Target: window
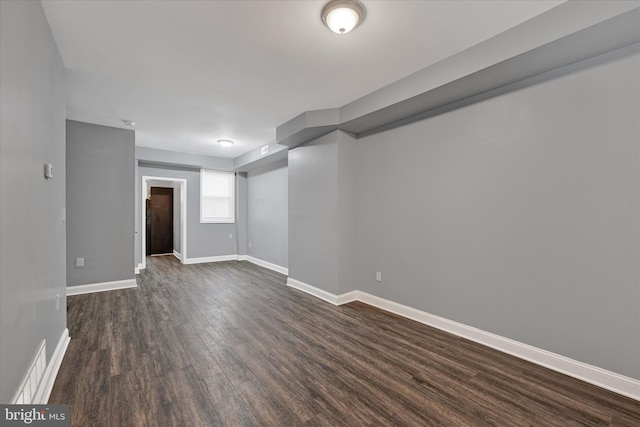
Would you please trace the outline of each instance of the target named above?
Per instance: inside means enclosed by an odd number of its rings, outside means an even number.
[[[235,173],[211,171],[212,170],[201,169],[200,210],[200,223],[235,223],[235,196]]]

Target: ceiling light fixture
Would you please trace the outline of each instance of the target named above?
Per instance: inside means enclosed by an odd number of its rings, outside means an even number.
[[[231,146],[235,143],[233,141],[225,139],[221,139],[217,141],[219,145],[226,148]]]
[[[358,0],[331,0],[322,8],[321,16],[323,23],[333,31],[338,34],[346,34],[363,22],[366,14],[364,6]]]
[[[129,120],[123,120],[123,123],[127,126],[135,127],[136,122]]]

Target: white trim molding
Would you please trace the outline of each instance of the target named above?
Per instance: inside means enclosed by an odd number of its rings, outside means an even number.
[[[361,300],[362,296],[363,293],[359,291],[353,291],[346,293],[338,295],[337,296],[337,304],[335,305],[341,305],[346,304],[352,302]]]
[[[298,289],[335,305],[340,305],[355,301],[359,301],[381,309],[438,329],[442,330],[539,365],[636,400],[640,401],[640,381],[542,349],[488,332],[441,317],[361,291],[352,291],[344,294],[336,295],[302,282],[289,278],[287,282],[288,286]]]
[[[246,261],[248,256],[246,255],[238,255],[237,258],[238,261]]]
[[[47,365],[41,382],[34,397],[34,404],[47,404],[51,393],[64,356],[68,347],[70,340],[69,332],[68,328],[65,328],[53,353],[51,359]]]
[[[233,255],[211,256],[207,257],[191,258],[187,258],[182,260],[184,264],[194,264],[214,262],[230,261],[238,259],[238,255]]]
[[[137,287],[136,278],[116,281],[97,283],[73,286],[66,286],[66,295],[70,296],[91,293],[107,291],[120,289],[133,288]]]
[[[136,267],[135,268],[135,273],[136,275],[140,274],[140,271],[145,269],[147,267],[142,263],[138,263]]]
[[[300,281],[289,277],[287,281],[286,285],[302,291],[321,299],[334,305],[338,305],[338,296],[329,292],[325,291],[321,289]]]
[[[275,264],[269,262],[264,260],[246,255],[246,260],[250,262],[259,266],[264,267],[285,275],[288,275],[288,268]],[[238,260],[240,260],[240,256],[238,256]]]
[[[176,258],[180,261],[182,261],[182,257],[181,253],[177,251],[174,248],[173,252],[173,256]]]

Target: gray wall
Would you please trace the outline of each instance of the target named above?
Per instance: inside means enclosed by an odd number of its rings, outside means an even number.
[[[356,163],[357,289],[634,378],[640,379],[640,280],[638,264],[640,257],[640,55],[635,53],[409,125],[357,140],[358,155]],[[325,158],[318,152],[304,163],[311,165]],[[375,271],[383,272],[383,283],[375,283]],[[316,171],[318,183],[325,177]],[[309,190],[318,190],[311,181]]]
[[[248,172],[248,241],[252,244],[248,250],[248,255],[283,267],[288,267],[288,184],[287,159]]]
[[[133,131],[67,120],[66,166],[67,180],[67,284],[71,286],[129,279],[134,278],[134,195],[135,161],[134,152],[135,136]],[[85,267],[76,267],[76,257],[84,257]]]
[[[333,293],[338,293],[338,266],[335,254],[338,242],[337,229],[337,214],[338,144],[335,132],[305,145],[288,151],[289,222],[288,227],[289,245],[289,277]]]
[[[236,243],[236,224],[214,224],[200,223],[200,171],[195,169],[154,165],[150,165],[140,162],[138,169],[139,179],[135,186],[141,186],[141,180],[143,176],[187,179],[187,258],[193,258],[228,255],[233,255],[237,254]],[[138,215],[135,222],[140,224],[141,219]],[[230,240],[229,234],[234,235]]]
[[[40,2],[13,2],[1,1],[0,6],[0,101],[0,373],[0,402],[9,403],[17,390],[42,339],[47,341],[47,361],[49,361],[66,326],[65,219],[65,123],[64,68],[43,11]],[[43,168],[44,163],[53,163],[54,179],[44,179]],[[60,306],[56,311],[56,294],[60,297]]]
[[[354,154],[354,139],[340,131],[335,131],[314,141],[290,150],[288,160],[289,248],[289,277],[335,294],[353,290],[350,285],[354,283],[353,259],[355,255],[355,207],[354,203],[355,177],[351,164]]]
[[[136,147],[135,151],[136,155],[135,216],[135,261],[138,266],[142,261],[142,234],[140,220],[140,208],[141,202],[139,193],[142,175],[139,170],[139,164],[161,171],[169,170],[198,172],[198,178],[197,184],[199,190],[199,172],[200,168],[224,171],[233,171],[234,159],[185,153],[142,147]],[[221,228],[213,225],[218,231],[216,235],[221,236],[223,231],[234,227],[238,230],[232,232],[234,236],[232,241],[233,251],[228,253],[219,253],[219,255],[246,254],[246,175],[238,174],[236,178],[237,185],[236,218],[236,225],[227,225]],[[228,244],[215,243],[213,248],[208,248],[206,243],[198,241],[202,239],[196,234],[196,248],[200,248],[197,253],[219,252],[228,248]],[[196,229],[200,229],[199,220],[199,195],[197,200],[190,199],[189,203],[194,203],[198,213]],[[189,215],[188,222],[194,218]],[[167,176],[175,178],[178,176]],[[212,255],[200,255],[204,256],[214,256]],[[188,212],[192,211],[188,207]],[[191,254],[187,255],[192,258]]]
[[[356,171],[354,167],[358,154],[356,140],[342,131],[338,131],[336,136],[338,140],[338,179],[337,194],[339,210],[338,214],[338,245],[336,249],[338,260],[338,294],[347,292],[357,289],[357,279],[355,275],[356,270],[354,267],[358,250],[356,238],[356,225],[358,219],[356,213],[356,201],[359,196],[356,186]]]

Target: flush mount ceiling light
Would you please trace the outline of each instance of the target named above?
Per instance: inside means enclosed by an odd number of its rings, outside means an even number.
[[[123,120],[123,123],[127,126],[135,127],[136,122],[129,120]]]
[[[226,148],[231,146],[235,143],[233,141],[225,139],[221,139],[217,141],[219,145]]]
[[[358,0],[332,0],[323,7],[321,14],[323,23],[333,31],[338,34],[344,34],[349,32],[363,22],[366,12],[364,7]]]

